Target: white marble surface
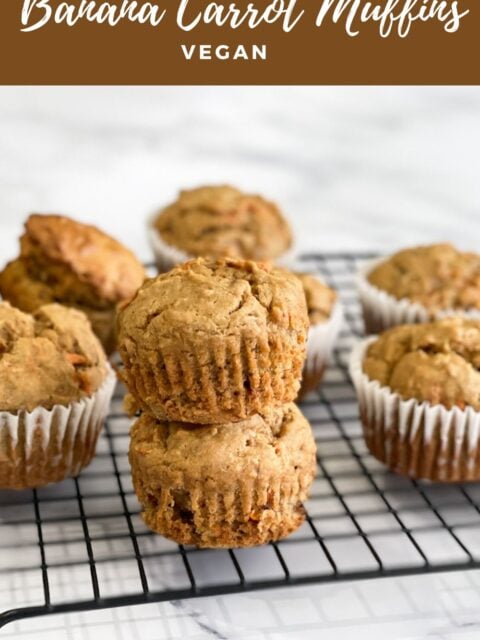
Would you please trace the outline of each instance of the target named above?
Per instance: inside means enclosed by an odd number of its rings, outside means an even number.
[[[14,256],[23,218],[30,211],[61,211],[98,224],[131,246],[143,259],[149,259],[143,221],[155,207],[172,198],[179,187],[224,180],[278,199],[293,219],[300,250],[372,248],[385,249],[413,243],[447,239],[476,250],[480,233],[480,194],[477,153],[480,146],[480,88],[250,88],[0,88],[0,262]],[[388,638],[399,640],[472,640],[480,637],[480,573],[463,573],[316,586],[260,593],[29,620],[3,630],[2,637],[89,639],[93,638],[164,639],[241,638],[245,640]]]
[[[23,88],[0,88],[0,258],[13,255],[23,216],[30,211],[60,211],[99,223],[142,255],[149,256],[142,223],[151,211],[174,196],[179,187],[206,182],[230,181],[247,189],[259,190],[279,201],[293,219],[301,249],[392,247],[407,243],[451,239],[467,247],[476,247],[480,224],[478,153],[480,146],[480,89],[476,88],[90,88]]]
[[[167,603],[160,603],[74,614],[43,617],[11,624],[0,632],[1,639],[44,640],[318,640],[435,640],[477,640],[480,636],[480,572],[456,572],[452,573],[349,583],[296,587],[246,594]]]

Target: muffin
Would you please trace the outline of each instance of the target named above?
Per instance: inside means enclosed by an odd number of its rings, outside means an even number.
[[[449,244],[438,244],[403,250],[386,259],[377,260],[369,264],[360,272],[358,281],[360,297],[367,333],[376,333],[395,325],[407,323],[424,322],[448,315],[460,315],[480,318],[480,255],[459,251]]]
[[[315,444],[309,424],[294,404],[290,403],[234,424],[200,426],[191,424],[161,422],[147,414],[142,414],[132,427],[129,456],[134,487],[143,509],[143,518],[148,527],[181,544],[192,544],[202,547],[247,547],[274,541],[287,536],[303,522],[305,515],[302,502],[306,497],[316,471]]]
[[[340,304],[337,299],[337,293],[318,278],[310,274],[304,273],[296,273],[302,284],[306,299],[309,322],[309,327],[307,345],[307,356],[303,368],[301,385],[298,399],[302,399],[308,393],[316,389],[321,381],[342,322],[342,313]]]
[[[118,348],[124,364],[123,378],[139,407],[161,420],[179,421],[208,424],[240,421],[271,406],[277,406],[294,400],[298,392],[305,353],[308,319],[305,298],[300,281],[287,271],[251,261],[228,259],[217,260],[197,258],[145,283],[130,302],[118,314]]]
[[[359,397],[360,410],[367,446],[373,455],[393,470],[413,478],[452,482],[459,481],[480,480],[480,321],[457,317],[447,318],[424,324],[403,325],[389,329],[378,337],[365,340],[353,350],[350,372]]]
[[[56,304],[41,306],[32,316],[1,302],[0,307],[0,488],[18,489],[42,486],[79,473],[91,460],[95,452],[96,442],[107,412],[116,377],[108,364],[101,346],[84,314],[76,310]]]
[[[45,304],[56,302],[79,309],[86,314],[107,353],[111,353],[115,347],[114,322],[117,304],[131,298],[145,279],[144,269],[132,253],[118,242],[95,227],[81,224],[62,215],[30,215],[26,222],[24,235],[20,238],[20,256],[8,264],[0,274],[0,292],[4,298],[23,311],[32,312]]]
[[[150,226],[150,237],[159,270],[166,271],[192,257],[228,257],[262,261],[273,261],[284,260],[293,243],[292,235],[289,225],[276,205],[260,196],[246,194],[231,186],[207,186],[180,192],[177,200],[155,215]]]

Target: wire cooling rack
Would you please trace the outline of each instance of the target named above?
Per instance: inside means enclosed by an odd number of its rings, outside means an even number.
[[[348,377],[347,366],[351,346],[363,330],[353,279],[359,263],[372,256],[355,254],[304,255],[300,268],[318,273],[339,291],[345,310],[345,322],[334,356],[334,363],[328,368],[321,388],[306,399],[301,408],[311,422],[318,447],[318,473],[307,508],[308,516],[303,526],[285,541],[251,549],[210,551],[177,545],[148,531],[142,521],[130,478],[127,455],[130,420],[122,411],[122,390],[117,390],[95,460],[78,478],[37,490],[22,492],[0,491],[0,612],[0,625],[28,616],[229,593],[278,586],[480,567],[480,485],[435,485],[417,482],[388,473],[367,451],[362,436],[354,390]]]

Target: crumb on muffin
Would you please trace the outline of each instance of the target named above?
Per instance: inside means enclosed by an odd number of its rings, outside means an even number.
[[[383,261],[368,274],[367,279],[374,286],[400,300],[405,298],[415,303],[419,303],[432,312],[448,309],[480,309],[480,255],[459,251],[450,244],[444,243],[402,250]]]
[[[231,186],[208,186],[181,191],[176,201],[162,210],[155,219],[153,225],[164,242],[192,256],[231,257],[258,260],[274,260],[286,252],[292,246],[292,233],[286,220],[276,205],[258,195],[246,194]]]
[[[449,409],[456,406],[463,409],[469,406],[476,410],[480,410],[480,322],[456,317],[439,320],[431,323],[414,325],[404,325],[392,328],[384,332],[369,346],[363,364],[363,371],[372,380],[376,380],[383,386],[389,387],[404,399],[414,398],[420,402],[427,401],[433,404],[440,404]]]

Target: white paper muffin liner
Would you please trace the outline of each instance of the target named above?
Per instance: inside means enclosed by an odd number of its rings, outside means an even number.
[[[67,406],[55,405],[49,410],[39,406],[30,412],[20,411],[16,414],[4,411],[0,412],[0,488],[33,488],[60,481],[69,476],[76,476],[91,460],[95,453],[97,440],[106,418],[117,378],[112,368],[107,364],[108,370],[106,379],[98,390],[92,395],[72,403]]]
[[[299,393],[299,398],[301,398],[307,393],[315,389],[322,379],[325,368],[329,361],[333,350],[334,345],[340,331],[343,320],[343,312],[341,303],[337,301],[334,306],[330,317],[326,322],[313,325],[309,327],[306,351],[306,359],[303,367],[301,387]]]
[[[420,402],[415,399],[404,400],[389,388],[370,378],[363,372],[362,365],[367,349],[377,337],[371,337],[362,341],[354,347],[351,357],[349,371],[357,393],[365,440],[370,452],[392,470],[412,478],[446,482],[469,481],[480,480],[480,412],[468,407],[463,410],[457,407],[448,409],[441,405],[433,405],[428,402]]]
[[[368,282],[368,274],[377,266],[387,259],[383,257],[369,261],[360,268],[357,275],[357,288],[363,314],[366,332],[370,334],[379,333],[391,327],[403,324],[421,323],[449,316],[460,316],[475,319],[480,319],[480,310],[472,309],[468,310],[462,309],[447,309],[439,311],[433,313],[421,304],[411,302],[408,298],[398,299]]]
[[[153,222],[157,215],[149,220],[148,227],[148,232],[150,244],[154,253],[156,265],[160,273],[167,272],[177,265],[183,263],[196,257],[165,243],[160,234],[153,226]],[[294,245],[274,261],[275,265],[285,268],[292,268],[295,263],[295,258],[296,254]]]

